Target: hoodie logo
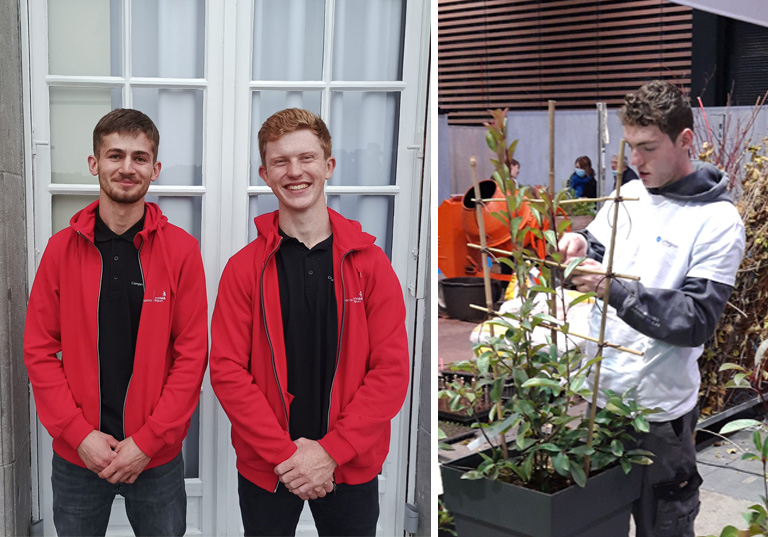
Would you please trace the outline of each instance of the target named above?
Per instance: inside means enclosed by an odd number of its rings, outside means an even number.
[[[146,298],[143,300],[145,303],[150,302],[159,303],[163,303],[166,299],[167,298],[166,291],[162,291],[161,295],[158,295],[153,292],[153,294],[152,298]]]
[[[350,302],[356,304],[362,304],[363,302],[363,297],[362,292],[359,292],[359,295],[355,297],[351,298],[345,299],[345,302]]]
[[[677,250],[678,246],[675,244],[666,239],[664,239],[660,236],[658,236],[656,240],[656,242],[668,248],[669,248]]]

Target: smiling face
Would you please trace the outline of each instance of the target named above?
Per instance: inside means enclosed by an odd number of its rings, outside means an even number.
[[[641,126],[634,126],[624,125],[624,138],[632,149],[632,156],[630,162],[637,170],[639,176],[646,188],[659,188],[667,185],[693,172],[693,167],[688,154],[694,137],[691,129],[686,128],[679,134],[674,142],[655,125]]]
[[[151,182],[157,180],[161,167],[160,162],[154,162],[154,147],[149,138],[143,133],[136,134],[113,132],[102,137],[97,156],[88,156],[89,171],[99,178],[100,190],[100,203],[124,204],[126,205],[143,204],[145,195]]]
[[[259,175],[271,189],[278,199],[280,211],[293,214],[325,210],[326,204],[324,193],[325,182],[332,176],[336,163],[335,158],[331,157],[326,158],[317,135],[309,129],[301,129],[283,135],[276,140],[267,142],[263,162],[259,169]]]

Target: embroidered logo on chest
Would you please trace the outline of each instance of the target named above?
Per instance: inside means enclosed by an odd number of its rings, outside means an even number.
[[[345,302],[350,302],[356,304],[362,304],[363,302],[363,297],[362,292],[359,292],[359,295],[355,297],[351,298],[345,299]]]
[[[143,302],[146,303],[150,302],[159,303],[163,303],[166,299],[167,298],[166,291],[162,291],[159,295],[153,292],[153,296],[148,298],[144,298]]]
[[[656,242],[668,248],[677,250],[678,246],[670,241],[661,237],[662,236],[658,236],[656,240]]]

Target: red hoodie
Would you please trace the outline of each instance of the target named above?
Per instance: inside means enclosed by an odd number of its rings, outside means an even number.
[[[359,223],[347,219],[329,209],[333,238],[333,259],[339,335],[335,375],[332,383],[329,413],[329,431],[319,442],[338,465],[333,475],[337,483],[358,484],[370,481],[380,472],[389,448],[391,419],[399,412],[406,395],[409,379],[409,357],[405,324],[405,308],[400,284],[385,254],[374,244],[374,237],[362,231]],[[212,322],[211,383],[232,424],[232,441],[237,454],[237,469],[250,481],[267,490],[275,490],[279,481],[273,469],[292,455],[296,448],[288,433],[290,406],[293,395],[287,391],[287,369],[275,253],[282,242],[278,232],[278,212],[256,217],[258,237],[230,259],[222,275]]]
[[[170,461],[179,453],[197,403],[207,360],[207,301],[202,259],[197,241],[186,232],[171,224],[154,203],[147,203],[144,227],[134,238],[144,279],[144,297],[137,338],[133,372],[125,400],[124,421],[126,437],[132,436],[138,447],[151,458],[148,469]],[[69,227],[51,237],[39,266],[29,300],[25,327],[24,356],[40,420],[53,438],[54,451],[69,462],[85,467],[77,452],[77,447],[90,432],[100,426],[100,406],[98,339],[98,311],[102,264],[100,254],[94,243],[96,201],[72,217]]]

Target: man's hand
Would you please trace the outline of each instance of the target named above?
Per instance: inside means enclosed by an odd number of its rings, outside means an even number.
[[[333,459],[317,441],[300,438],[294,441],[297,449],[292,456],[275,467],[275,472],[290,491],[303,499],[312,499],[325,496],[324,494],[333,490],[333,472],[337,465]]]
[[[561,238],[558,244],[558,250],[564,255],[563,263],[568,263],[572,258],[585,257],[587,254],[587,241],[581,234],[575,233],[566,233]]]
[[[106,479],[111,483],[121,482],[130,484],[134,482],[150,461],[150,457],[145,454],[135,443],[130,436],[117,445],[115,450],[116,456],[109,466],[104,469],[98,474],[100,478]]]
[[[106,434],[94,429],[85,438],[77,448],[77,452],[81,459],[86,465],[87,468],[97,474],[112,463],[116,455],[114,449],[118,446],[119,442],[111,435]]]
[[[575,270],[571,276],[571,281],[579,292],[584,293],[594,291],[600,298],[604,297],[606,277],[602,274],[594,274],[582,273]],[[581,268],[585,268],[605,272],[605,267],[596,261],[588,258],[578,265]]]

